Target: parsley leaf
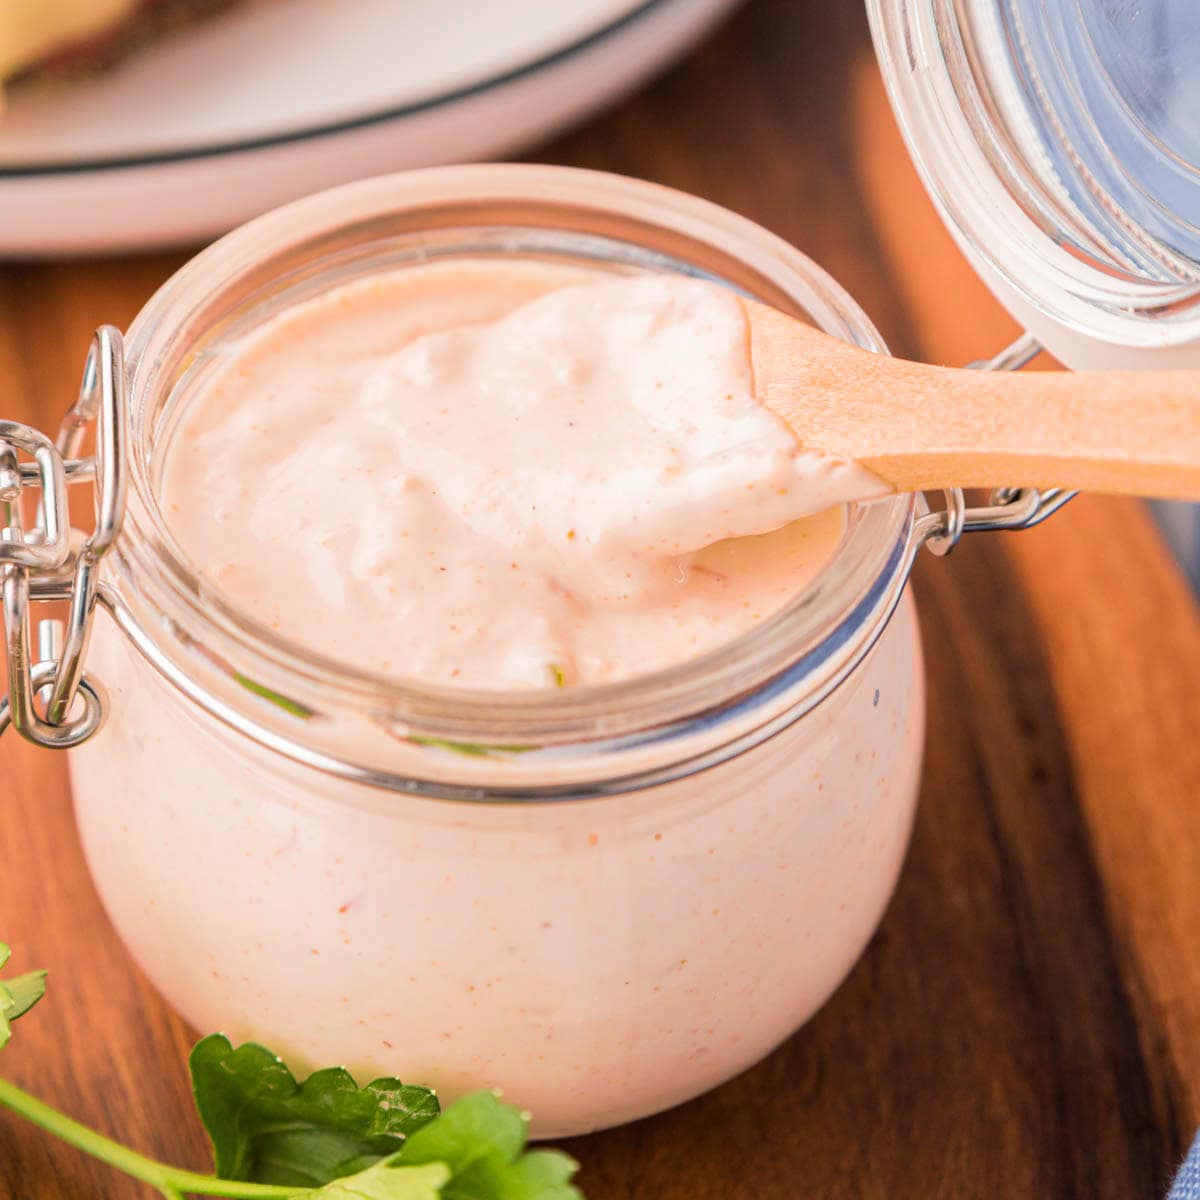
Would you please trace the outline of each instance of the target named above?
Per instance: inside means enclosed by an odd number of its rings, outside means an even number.
[[[266,686],[255,681],[243,674],[235,671],[232,676],[235,682],[255,695],[275,705],[291,715],[304,720],[310,719],[316,715],[313,710],[299,702],[274,691]]]
[[[528,1118],[488,1091],[468,1096],[441,1114],[435,1092],[384,1077],[360,1089],[341,1067],[315,1072],[300,1084],[280,1058],[256,1043],[235,1047],[221,1034],[197,1043],[190,1060],[195,1101],[212,1143],[217,1174],[203,1175],[149,1158],[52,1108],[0,1077],[0,1106],[33,1122],[72,1145],[175,1200],[189,1194],[217,1197],[291,1196],[294,1188],[307,1200],[584,1200],[571,1182],[578,1165],[563,1153],[547,1150],[526,1152]],[[11,1022],[26,1013],[45,993],[46,972],[36,971],[0,983],[0,1048],[11,1038]],[[9,947],[0,941],[0,970],[10,961]]]
[[[46,992],[46,971],[33,971],[18,977],[0,982],[0,1048],[4,1047],[11,1038],[11,1023],[29,1011]],[[11,952],[7,945],[0,941],[0,969],[7,965]]]
[[[235,1049],[224,1035],[212,1035],[196,1045],[189,1059],[196,1105],[212,1142],[217,1173],[221,1178],[298,1187],[316,1187],[370,1168],[402,1147],[406,1137],[434,1120],[440,1108],[432,1090],[405,1084],[394,1078],[381,1078],[360,1089],[345,1069],[334,1068],[318,1071],[299,1084],[282,1060],[265,1048],[249,1042]]]
[[[468,757],[493,757],[500,754],[516,755],[526,753],[538,747],[527,745],[502,744],[488,745],[442,739],[438,738],[410,735],[405,740],[413,744],[440,749]]]
[[[320,1189],[307,1195],[304,1200],[438,1200],[442,1187],[450,1177],[449,1167],[439,1163],[417,1166],[400,1166],[389,1158],[353,1176],[333,1181]]]
[[[525,1153],[528,1119],[512,1107],[503,1104],[494,1092],[480,1092],[468,1096],[448,1108],[439,1118],[412,1134],[395,1159],[402,1164],[446,1163],[453,1175],[441,1192],[442,1200],[582,1200],[582,1194],[570,1183],[578,1164],[560,1152],[545,1150]]]
[[[581,1192],[570,1183],[578,1168],[576,1161],[560,1151],[538,1150],[525,1153],[509,1170],[508,1191],[504,1193],[506,1200],[583,1200]]]

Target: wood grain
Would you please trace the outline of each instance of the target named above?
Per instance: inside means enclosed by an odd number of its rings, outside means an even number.
[[[572,1144],[590,1200],[686,1200],[1028,1196],[1126,1199],[1158,1197],[1200,1116],[1200,737],[1200,616],[1138,503],[1083,500],[1032,533],[970,540],[947,561],[923,560],[916,573],[930,675],[930,736],[915,840],[893,905],[864,959],[829,1005],[781,1050],[738,1080],[681,1110]],[[754,0],[727,28],[649,90],[541,153],[545,160],[623,171],[687,188],[750,215],[812,253],[852,290],[900,354],[953,364],[999,349],[1016,332],[958,255],[921,192],[890,119],[858,4]],[[134,970],[99,908],[73,831],[63,759],[6,737],[0,747],[0,929],[25,964],[51,966],[53,997],[23,1024],[3,1059],[5,1074],[74,1114],[155,1154],[204,1168],[204,1139],[190,1116],[182,1061],[191,1036]],[[71,396],[91,328],[101,321],[124,323],[181,258],[0,268],[0,406],[6,415],[52,426]],[[5,1200],[133,1200],[140,1188],[0,1114],[0,1196]]]

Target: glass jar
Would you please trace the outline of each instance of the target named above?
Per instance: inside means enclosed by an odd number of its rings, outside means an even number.
[[[910,833],[925,727],[921,656],[906,574],[922,541],[950,547],[964,528],[1018,526],[1038,519],[1064,498],[1005,492],[991,509],[967,512],[959,493],[936,515],[908,495],[850,508],[838,554],[807,590],[752,632],[681,666],[617,684],[499,695],[404,682],[348,668],[255,623],[191,569],[159,504],[159,472],[183,403],[230,342],[287,307],[348,279],[461,255],[529,256],[617,271],[687,272],[729,285],[878,353],[885,346],[856,304],[807,257],[753,224],[705,202],[645,183],[565,168],[449,168],[370,181],[301,201],[236,231],[185,265],[136,317],[123,352],[115,331],[102,330],[57,448],[27,428],[0,422],[0,490],[41,489],[39,531],[21,539],[14,502],[3,563],[12,723],[36,742],[69,746],[77,816],[89,864],[112,920],[145,972],[193,1025],[267,1043],[301,1066],[343,1062],[362,1078],[385,1073],[439,1086],[447,1095],[494,1084],[534,1113],[537,1134],[568,1135],[641,1117],[702,1092],[759,1060],[815,1012],[854,964],[886,907]],[[65,484],[96,478],[98,532],[72,549],[62,521]],[[30,651],[30,604],[71,598],[66,644],[43,622],[40,655]],[[99,410],[96,455],[77,459],[80,430]],[[86,638],[96,603],[110,615]],[[37,459],[17,465],[5,442]]]

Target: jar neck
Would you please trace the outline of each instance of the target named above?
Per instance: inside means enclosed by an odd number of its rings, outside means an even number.
[[[912,555],[913,499],[900,497],[852,509],[838,554],[810,587],[754,631],[684,665],[624,682],[555,692],[476,692],[412,684],[347,668],[266,631],[201,577],[175,542],[159,505],[159,472],[183,403],[225,344],[302,299],[351,279],[453,255],[518,254],[620,270],[671,271],[706,277],[794,313],[869,349],[883,349],[877,333],[845,293],[804,256],[752,224],[696,199],[632,180],[553,168],[482,167],[421,172],[351,186],[282,210],[237,231],[188,264],[148,305],[130,331],[132,486],[126,531],[107,565],[102,597],[132,645],[190,702],[245,738],[313,768],[380,787],[455,798],[558,798],[626,790],[701,770],[754,744],[826,699],[870,649],[901,595]]]

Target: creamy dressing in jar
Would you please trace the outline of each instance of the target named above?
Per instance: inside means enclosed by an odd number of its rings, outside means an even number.
[[[707,1090],[766,1055],[823,1004],[863,950],[892,891],[910,831],[925,725],[920,645],[904,580],[915,548],[912,498],[819,509],[863,488],[856,471],[798,452],[789,433],[750,399],[740,305],[694,272],[781,305],[873,350],[882,344],[853,302],[803,256],[731,214],[645,184],[574,172],[508,167],[450,170],[369,182],[265,218],[198,256],[154,299],[129,335],[131,510],[112,554],[87,668],[107,691],[111,720],[70,757],[79,828],[96,884],[118,931],[152,980],[195,1027],[267,1043],[300,1069],[342,1062],[362,1080],[390,1073],[455,1094],[492,1085],[532,1112],[538,1136],[573,1134],[645,1116]]]
[[[798,594],[835,552],[845,527],[840,501],[886,490],[863,469],[799,448],[792,433],[754,398],[744,312],[733,293],[707,282],[663,275],[618,276],[543,263],[480,260],[428,266],[342,286],[288,311],[228,350],[228,361],[190,402],[165,471],[164,496],[178,541],[203,575],[277,631],[356,665],[452,685],[519,688],[613,681],[669,666],[744,632]]]

